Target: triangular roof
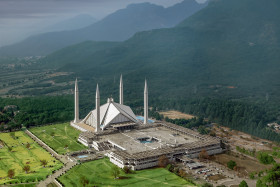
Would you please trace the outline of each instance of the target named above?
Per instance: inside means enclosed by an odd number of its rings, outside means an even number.
[[[129,106],[118,104],[120,103],[115,103],[112,99],[108,99],[108,102],[100,107],[100,116],[101,128],[104,129],[110,126],[110,124],[120,123],[127,122],[131,121],[137,123],[138,121],[135,115]],[[96,118],[97,114],[96,113],[96,109],[95,109],[91,111],[83,120],[84,123],[94,127],[96,127]]]

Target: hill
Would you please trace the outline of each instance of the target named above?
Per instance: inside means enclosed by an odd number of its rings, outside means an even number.
[[[164,8],[164,7],[148,3],[134,4],[130,5],[124,9],[119,10],[109,15],[103,19],[87,27],[80,29],[71,31],[51,32],[32,36],[16,44],[0,48],[0,56],[22,56],[45,55],[67,46],[88,40],[99,41],[123,41],[133,36],[136,32],[160,28],[172,27],[181,21],[204,7],[207,4],[200,4],[193,0],[186,0],[172,7]]]
[[[46,33],[46,29],[48,32],[59,31],[71,30],[80,29],[86,27],[96,22],[97,22],[97,20],[91,16],[87,14],[80,14],[76,16],[59,22],[49,26],[45,28],[42,32]]]
[[[96,53],[83,55],[83,60],[79,61],[78,57],[75,61],[80,63],[66,65],[62,69],[68,71],[74,71],[82,78],[87,79],[92,76],[96,77],[95,81],[104,80],[111,81],[116,74],[122,73],[140,92],[144,77],[147,77],[154,91],[161,94],[173,94],[175,88],[178,96],[196,94],[228,97],[254,97],[265,98],[266,92],[272,97],[278,97],[280,88],[278,82],[279,78],[279,61],[280,57],[279,34],[280,28],[278,23],[280,14],[280,3],[275,0],[267,2],[263,0],[222,0],[213,1],[205,8],[173,28],[148,31],[138,33],[128,40],[112,48]],[[68,56],[57,57],[53,54],[49,57],[61,62]],[[265,3],[267,9],[262,9]],[[139,83],[136,87],[135,83]]]

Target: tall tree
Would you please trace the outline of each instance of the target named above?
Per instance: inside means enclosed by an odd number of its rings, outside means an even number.
[[[15,173],[14,169],[9,169],[8,172],[8,176],[11,180],[15,175]]]
[[[88,184],[89,184],[89,180],[84,176],[81,176],[80,178],[80,182],[83,186],[84,187]]]
[[[24,170],[26,174],[27,173],[30,171],[30,166],[29,165],[25,165],[23,168],[23,172]]]

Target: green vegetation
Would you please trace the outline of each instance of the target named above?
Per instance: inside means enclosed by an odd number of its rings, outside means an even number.
[[[244,148],[242,148],[238,146],[236,146],[236,150],[244,154],[249,155],[255,157],[256,155],[256,150],[255,149],[251,150],[247,150]]]
[[[266,175],[262,177],[262,178],[257,181],[257,185],[255,186],[260,187],[266,186],[267,187],[279,187],[280,185],[280,164],[278,163],[276,164],[274,164],[274,165],[271,169],[267,171]]]
[[[77,142],[78,137],[80,133],[81,132],[77,130],[70,126],[69,122],[67,123],[59,124],[44,126],[31,128],[30,131],[49,146],[53,149],[59,154],[64,154],[68,152],[76,151],[85,149],[87,148],[83,145]]]
[[[1,133],[0,136],[1,140],[4,142],[5,146],[0,149],[0,185],[6,183],[6,184],[11,183],[15,184],[22,183],[37,182],[44,179],[54,171],[62,167],[62,163],[61,163],[54,158],[46,151],[42,148],[30,138],[23,131],[18,131],[14,133],[15,139],[8,133]],[[42,159],[46,160],[49,163],[43,168],[40,161]],[[30,144],[29,150],[25,145]],[[13,149],[10,151],[8,150],[8,146]],[[33,184],[29,186],[35,186]]]
[[[237,165],[235,161],[231,160],[227,163],[228,168],[232,169],[233,170],[236,165]]]
[[[257,157],[260,162],[264,164],[268,164],[275,163],[275,161],[272,156],[271,157],[268,153],[262,152],[258,152],[258,153]]]
[[[243,180],[242,182],[241,180],[241,184],[240,182],[239,187],[248,187],[248,186],[247,182]]]
[[[63,122],[69,120],[73,118],[73,97],[65,96],[58,96],[56,97],[40,97],[20,98],[22,99],[14,98],[0,98],[0,131],[5,130],[19,129],[23,126],[27,127],[31,126],[35,126],[55,122]],[[15,107],[11,109],[6,110],[4,106],[9,106],[14,105]]]
[[[90,185],[103,186],[183,186],[192,185],[183,179],[163,168],[148,169],[144,170],[138,171],[133,172],[133,174],[125,174],[124,171],[118,168],[120,174],[118,179],[113,179],[116,177],[112,174],[112,170],[115,166],[107,159],[103,159],[84,163],[80,165],[76,166],[70,170],[62,176],[57,179],[66,186],[78,186],[82,183],[88,180]]]

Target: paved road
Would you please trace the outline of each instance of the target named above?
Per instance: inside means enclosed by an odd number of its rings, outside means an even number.
[[[53,182],[54,182],[55,179],[62,175],[76,165],[78,163],[74,162],[68,161],[61,169],[56,171],[55,173],[51,175],[43,181],[42,181],[36,186],[41,187],[45,187],[49,184]]]

